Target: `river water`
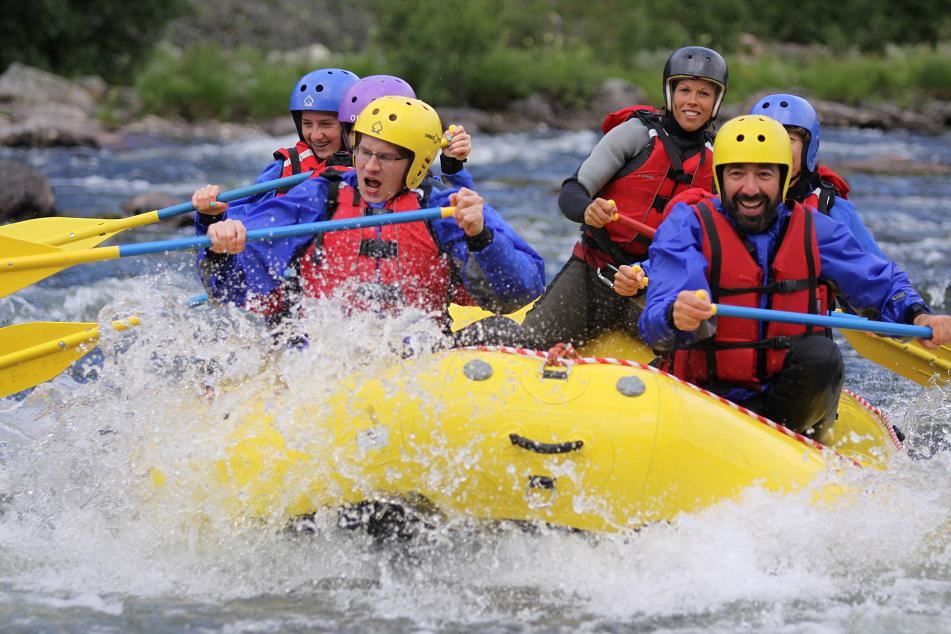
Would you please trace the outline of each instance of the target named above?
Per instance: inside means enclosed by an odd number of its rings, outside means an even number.
[[[104,331],[100,346],[72,371],[19,397],[0,400],[0,632],[294,632],[298,631],[485,632],[910,632],[947,631],[951,620],[951,452],[939,452],[924,461],[898,456],[888,471],[852,475],[864,493],[859,504],[818,509],[801,496],[776,497],[753,489],[741,499],[626,535],[594,535],[450,522],[406,543],[380,543],[363,533],[337,529],[334,515],[316,517],[312,533],[289,533],[276,526],[196,520],[192,500],[151,501],[142,495],[147,461],[212,460],[220,453],[221,422],[201,397],[208,381],[239,387],[273,371],[299,382],[295,394],[326,394],[341,377],[368,364],[383,363],[412,323],[382,323],[371,318],[340,319],[339,307],[329,306],[308,322],[314,344],[304,353],[276,352],[253,318],[209,305],[189,309],[187,299],[201,290],[187,253],[79,265],[0,300],[0,326],[35,321],[100,321],[138,314],[144,324],[130,333]],[[64,215],[107,216],[124,200],[147,190],[165,190],[184,201],[197,186],[213,181],[232,188],[249,183],[284,138],[185,146],[142,137],[133,148],[108,153],[86,149],[0,150],[0,157],[28,162],[50,176]],[[475,136],[471,167],[480,191],[545,257],[550,278],[569,253],[577,228],[562,218],[555,204],[558,186],[598,139],[594,132]],[[848,174],[855,204],[887,254],[901,263],[938,308],[951,310],[951,218],[945,210],[951,187],[947,177],[870,175]],[[951,389],[922,388],[860,358],[845,345],[848,383],[903,428],[913,449],[931,455],[930,438],[951,422]],[[829,130],[822,141],[825,162],[887,156],[951,165],[951,135],[928,137],[899,132]],[[154,240],[191,233],[163,225],[133,230],[121,240]]]

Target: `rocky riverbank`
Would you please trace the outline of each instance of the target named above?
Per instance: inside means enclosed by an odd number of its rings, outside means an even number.
[[[0,77],[0,145],[20,147],[85,146],[107,148],[128,146],[143,135],[196,140],[233,139],[263,134],[292,134],[294,129],[288,116],[255,123],[238,123],[211,121],[192,123],[177,119],[138,114],[135,94],[127,89],[112,89],[96,77],[72,81],[28,66],[14,63]],[[460,123],[477,132],[496,133],[551,129],[577,130],[598,128],[605,113],[630,104],[644,102],[645,96],[641,89],[625,80],[611,79],[601,86],[588,111],[557,111],[542,97],[536,96],[513,103],[505,111],[491,112],[465,108],[439,108],[444,119]],[[940,133],[951,127],[951,102],[932,101],[912,110],[885,103],[860,107],[814,100],[824,126],[914,130],[925,133]],[[743,112],[755,101],[756,96],[747,103],[724,106],[721,120]],[[114,120],[105,122],[105,113]]]
[[[206,121],[195,123],[140,114],[136,96],[132,90],[111,88],[98,78],[70,80],[15,62],[0,77],[0,146],[37,148],[63,146],[83,146],[108,149],[133,147],[155,139],[194,141],[239,139],[263,135],[289,135],[295,132],[290,117],[284,116],[254,124]],[[463,108],[439,108],[444,121],[463,124],[472,131],[490,134],[545,129],[597,129],[605,112],[646,100],[642,90],[629,82],[614,78],[603,83],[592,103],[597,105],[586,111],[561,112],[537,95],[512,104],[502,113]],[[888,104],[856,107],[830,102],[814,101],[824,125],[832,126],[911,130],[928,134],[943,133],[951,126],[951,102],[929,102],[912,111]],[[44,177],[27,166],[0,163],[0,221],[55,213],[55,200]],[[888,157],[876,157],[865,164],[848,166],[851,171],[918,173],[951,175],[951,166],[908,162],[897,163]],[[745,111],[753,102],[723,107],[722,120]],[[126,207],[129,212],[155,207],[148,200],[142,208],[133,201]]]

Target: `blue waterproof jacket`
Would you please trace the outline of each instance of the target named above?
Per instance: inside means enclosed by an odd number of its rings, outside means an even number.
[[[644,310],[639,321],[640,334],[644,342],[657,350],[668,350],[693,343],[701,336],[712,336],[713,332],[702,327],[695,332],[678,331],[668,321],[668,310],[680,291],[702,289],[710,293],[710,288],[706,276],[708,263],[702,252],[703,234],[700,222],[689,205],[676,204],[667,219],[661,224],[649,249],[650,277]],[[927,309],[924,301],[912,287],[907,275],[892,261],[868,250],[855,236],[852,229],[828,216],[814,212],[814,225],[820,257],[820,280],[833,283],[851,306],[862,312],[868,311],[889,322],[904,323],[914,314],[913,307]],[[779,233],[791,211],[783,204],[778,207],[778,220],[764,233],[747,235],[746,239],[753,248],[752,255],[766,275],[769,270],[769,257],[779,245]],[[733,400],[744,400],[754,393],[735,387],[724,395]],[[733,223],[717,198],[712,200],[714,209]],[[761,337],[765,331],[765,324],[761,324]],[[768,297],[763,295],[763,309]],[[836,208],[844,201],[836,200]]]
[[[441,249],[452,258],[467,290],[483,307],[505,312],[514,310],[536,298],[544,289],[544,263],[542,257],[519,236],[492,207],[484,205],[484,221],[487,232],[491,234],[489,243],[477,250],[470,250],[465,234],[452,217],[430,221],[434,236]],[[211,297],[224,302],[244,305],[250,294],[260,295],[269,293],[281,283],[283,274],[310,243],[312,235],[250,242],[242,253],[233,255],[213,254],[203,248],[198,255],[199,270]],[[273,196],[250,208],[245,208],[242,220],[249,230],[315,222],[326,220],[326,199],[329,183],[325,178],[312,178],[296,186],[284,196]],[[433,187],[425,207],[449,207],[449,195],[458,189],[438,189]],[[356,171],[350,170],[342,174],[345,183],[357,188]],[[198,235],[207,234],[207,226],[198,220],[195,227]],[[213,260],[215,266],[201,266],[208,257]],[[230,217],[230,208],[220,219]]]
[[[854,205],[849,200],[837,196],[833,205],[828,211],[828,216],[846,226],[850,231],[864,251],[874,254],[883,259],[888,257],[883,253],[871,234],[864,224]]]

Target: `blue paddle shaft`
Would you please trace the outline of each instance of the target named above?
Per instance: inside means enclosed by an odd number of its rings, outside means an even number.
[[[431,208],[421,210],[334,220],[247,231],[247,241],[275,239],[329,232],[333,231],[437,219],[442,217],[442,208]],[[124,257],[208,247],[211,243],[207,236],[123,245],[118,247],[119,257]]]
[[[279,189],[292,187],[306,180],[313,174],[312,170],[303,173],[260,183],[224,192],[219,195],[216,199],[227,203],[241,198]],[[178,215],[195,211],[194,207],[190,201],[157,210],[158,219],[163,220]]]
[[[744,318],[762,321],[770,321],[872,332],[889,336],[908,337],[931,339],[933,335],[931,327],[901,324],[868,320],[857,316],[846,317],[825,315],[816,315],[784,311],[743,307],[718,304],[713,304],[716,308],[716,315],[730,317]]]

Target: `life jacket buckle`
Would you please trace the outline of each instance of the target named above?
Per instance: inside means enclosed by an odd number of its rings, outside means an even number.
[[[769,348],[778,350],[782,349],[787,349],[792,348],[793,338],[789,336],[777,336],[769,339]]]
[[[687,172],[682,169],[669,169],[668,176],[670,179],[682,184],[691,184],[693,180],[693,175]]]
[[[365,238],[360,241],[359,255],[377,259],[394,259],[398,257],[398,242],[389,240]]]
[[[782,293],[792,293],[801,290],[801,280],[783,280],[775,283],[775,292]]]

